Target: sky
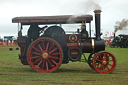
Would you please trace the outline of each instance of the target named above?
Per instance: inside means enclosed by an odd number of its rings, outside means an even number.
[[[94,13],[92,12],[96,9],[100,9],[102,10],[101,17],[101,31],[103,34],[103,36],[105,36],[107,32],[107,36],[113,35],[109,33],[111,33],[114,31],[114,27],[116,23],[116,21],[122,21],[122,19],[128,19],[128,0],[0,0],[0,35],[1,37],[6,36],[16,36],[17,34],[17,29],[18,25],[16,23],[12,23],[12,18],[16,17],[25,16],[43,16],[62,15],[76,15],[91,14],[94,18]],[[68,29],[74,31],[76,31],[76,28],[80,28],[78,24],[74,26],[65,26],[64,30],[65,29]],[[116,35],[121,34],[128,34],[128,28],[124,29],[126,30],[117,31]],[[91,26],[92,26],[92,30],[95,30],[95,23],[93,19]],[[23,34],[26,34],[27,28],[28,27],[24,27]]]

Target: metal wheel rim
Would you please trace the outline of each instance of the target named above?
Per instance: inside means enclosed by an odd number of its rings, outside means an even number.
[[[40,38],[36,40],[30,45],[30,46],[28,50],[28,60],[29,64],[32,68],[33,69],[36,71],[44,73],[52,72],[58,69],[62,62],[63,58],[63,54],[61,46],[54,40],[50,38]],[[43,57],[43,55],[44,53],[46,53],[49,55],[47,56],[45,57],[47,58]]]
[[[110,73],[115,69],[116,65],[116,60],[113,54],[110,53],[105,51],[100,51],[102,52],[97,53],[94,58],[93,61],[93,66],[96,71],[100,73],[104,73],[105,74]],[[104,55],[102,59],[101,56],[101,55]],[[110,59],[107,59],[108,58]],[[104,62],[105,62],[105,63],[104,64]]]

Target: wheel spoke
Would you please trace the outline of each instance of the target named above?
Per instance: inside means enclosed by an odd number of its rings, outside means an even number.
[[[42,63],[43,61],[42,68],[43,69],[44,69],[45,59],[43,59]]]
[[[35,47],[32,48],[39,52],[42,52],[40,50]]]
[[[44,51],[40,45],[39,43],[38,45],[39,47],[42,52],[44,52]]]
[[[49,52],[50,54],[56,50],[58,49],[57,48],[53,49],[53,50]]]
[[[39,58],[41,56],[33,56],[35,57],[31,57],[31,59]]]
[[[105,52],[104,55],[105,57]]]
[[[103,60],[106,60],[107,59],[105,55],[103,58]]]
[[[50,52],[51,50],[54,45],[55,44],[52,44],[49,49]]]
[[[46,52],[48,52],[49,43],[48,41],[46,48]]]
[[[48,66],[48,62],[46,60],[46,70],[49,70]]]
[[[43,42],[42,40],[43,49],[45,50],[44,40]]]
[[[60,58],[52,56],[49,56],[50,58],[55,59],[60,59]]]
[[[103,62],[100,60],[96,59],[96,61]]]
[[[106,61],[106,62],[110,62],[114,60],[108,60],[110,61]]]
[[[33,62],[34,64],[42,59],[42,57]]]
[[[114,66],[110,64],[109,64],[107,65]]]
[[[94,53],[91,53],[88,58],[88,63],[91,68],[94,69],[93,64],[93,59]],[[95,65],[97,64],[96,62]]]
[[[102,66],[102,70],[106,69],[105,68],[103,64]]]
[[[104,55],[107,59],[108,56],[107,52],[106,54],[105,52]]]
[[[51,62],[47,59],[48,62],[53,69],[53,66]]]
[[[52,62],[57,65],[57,64],[52,58],[51,60]]]
[[[53,53],[50,55],[60,55],[62,53]]]
[[[106,66],[108,70],[109,70],[108,66]]]
[[[41,54],[36,52],[32,52],[32,54],[35,54],[40,56]]]
[[[100,59],[102,59],[101,54],[100,57],[99,55]]]
[[[99,66],[99,63],[96,63],[96,66]]]
[[[38,68],[42,62],[43,61],[40,61],[37,66]]]
[[[100,65],[99,69],[103,69],[103,64],[101,64],[101,67]]]

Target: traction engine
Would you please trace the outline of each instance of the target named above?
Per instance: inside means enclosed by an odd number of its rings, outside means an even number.
[[[128,48],[128,35],[121,34],[119,36],[116,36],[116,37],[114,36],[114,38],[112,41],[109,45],[111,48],[115,48],[115,47]],[[115,35],[115,34],[114,34]]]
[[[105,41],[99,36],[101,36],[100,27],[100,16],[101,10],[96,10],[94,11],[95,15],[95,28],[96,34],[95,32],[95,37],[91,37],[91,22],[93,19],[92,15],[86,15],[78,16],[73,19],[71,19],[72,15],[58,16],[49,16],[29,17],[16,17],[12,19],[13,24],[14,23],[18,23],[18,27],[19,27],[17,42],[21,52],[19,55],[19,59],[20,59],[22,64],[25,65],[30,65],[34,71],[45,73],[52,72],[58,69],[61,64],[66,64],[70,61],[74,62],[79,61],[81,62],[83,57],[85,58],[84,60],[88,63],[90,67],[100,73],[109,73],[113,71],[116,65],[116,60],[114,56],[114,55],[109,52],[105,51]],[[81,23],[81,29],[76,29],[78,30],[74,33],[68,33],[62,28],[62,24],[71,24],[74,23]],[[24,25],[28,25],[30,26],[27,33],[27,37],[22,35],[22,30]],[[90,54],[86,60],[85,54],[86,53],[90,53]],[[89,33],[87,30],[87,24],[89,24]],[[38,26],[41,25],[46,25],[42,27],[42,28]],[[59,24],[60,26],[57,25]],[[46,26],[49,25],[51,26]]]

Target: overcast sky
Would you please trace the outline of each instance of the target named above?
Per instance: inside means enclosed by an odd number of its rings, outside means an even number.
[[[111,33],[112,32],[114,31],[114,26],[116,21],[120,21],[123,19],[128,19],[128,0],[0,0],[0,36],[7,36],[11,35],[12,36],[16,36],[17,34],[17,24],[11,22],[13,17],[26,16],[42,16],[59,15],[73,15],[90,14],[94,16],[94,12],[93,14],[94,9],[100,9],[102,10],[101,17],[101,29],[104,36],[107,31]],[[117,31],[117,34],[127,33],[128,35],[128,30],[125,30],[121,31]],[[92,25],[92,29],[95,29],[94,21],[93,19]],[[72,26],[68,26],[71,27],[71,30],[77,30],[73,28],[72,27]]]

